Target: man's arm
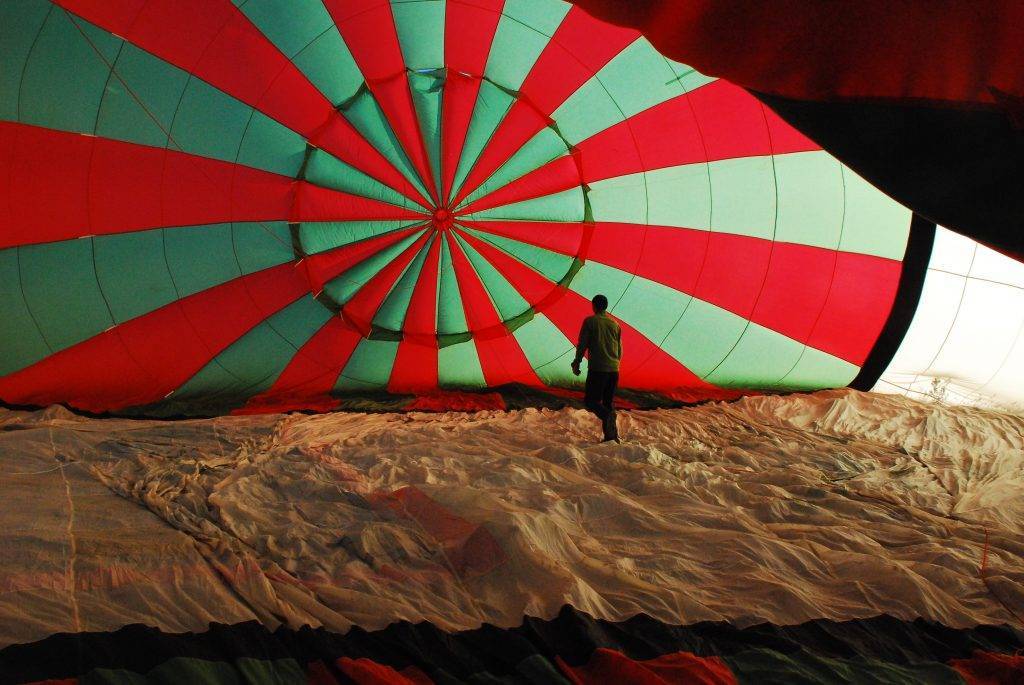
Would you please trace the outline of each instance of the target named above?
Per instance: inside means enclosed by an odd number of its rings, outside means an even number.
[[[588,348],[590,340],[590,333],[588,325],[590,319],[585,319],[581,327],[579,338],[576,350],[576,355],[571,365],[574,375],[580,375],[580,364]]]

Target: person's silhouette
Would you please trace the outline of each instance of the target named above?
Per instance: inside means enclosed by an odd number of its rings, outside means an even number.
[[[576,354],[571,366],[574,374],[580,375],[580,363],[586,353],[588,360],[588,369],[585,394],[585,407],[601,419],[604,436],[604,441],[619,440],[616,417],[613,401],[618,382],[620,361],[622,356],[621,331],[619,324],[607,313],[608,301],[604,295],[598,294],[592,300],[594,315],[586,318],[582,324]]]

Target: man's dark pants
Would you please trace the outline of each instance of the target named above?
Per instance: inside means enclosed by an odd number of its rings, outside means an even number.
[[[585,389],[585,397],[584,402],[587,409],[601,419],[605,441],[618,438],[616,417],[613,405],[613,399],[617,386],[619,376],[618,372],[605,372],[588,370]]]

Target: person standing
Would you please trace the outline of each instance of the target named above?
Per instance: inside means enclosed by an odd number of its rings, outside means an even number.
[[[614,395],[617,388],[622,350],[620,325],[607,313],[608,301],[604,295],[598,294],[592,299],[593,315],[586,318],[581,328],[575,357],[571,365],[574,375],[580,376],[580,365],[585,353],[588,358],[588,370],[585,389],[585,406],[601,420],[604,436],[603,441],[619,441],[616,416],[613,404]]]

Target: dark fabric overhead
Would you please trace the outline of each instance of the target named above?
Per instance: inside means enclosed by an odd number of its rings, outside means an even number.
[[[790,123],[905,205],[926,217],[1018,258],[1024,253],[1024,193],[1020,192],[1024,165],[1024,3],[1007,0],[978,3],[896,3],[874,0],[821,3],[807,0],[781,0],[770,3],[738,3],[721,0],[573,0],[577,5],[605,20],[638,29],[665,55],[750,89]]]

